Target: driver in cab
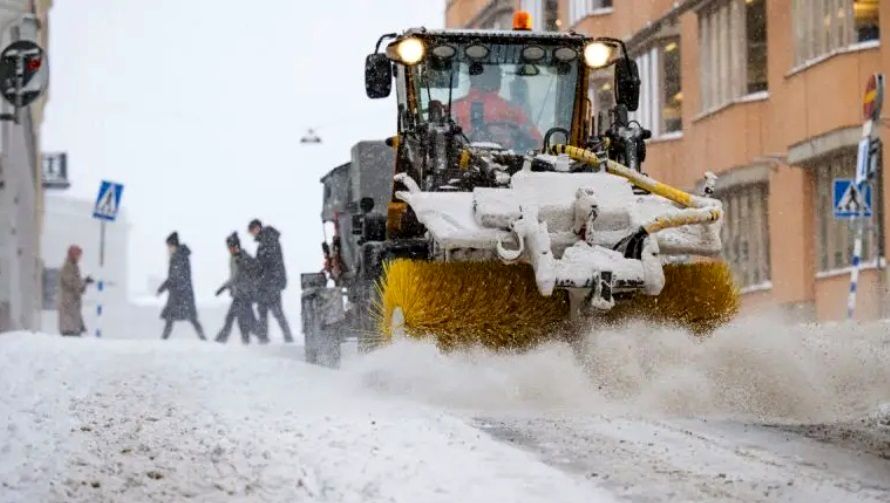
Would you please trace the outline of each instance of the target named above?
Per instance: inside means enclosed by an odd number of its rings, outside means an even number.
[[[452,107],[452,115],[461,126],[469,139],[474,142],[493,142],[503,147],[520,149],[529,148],[542,140],[542,135],[531,121],[522,107],[500,96],[502,81],[501,68],[495,65],[486,65],[481,73],[470,76],[470,87],[467,95],[455,101]]]

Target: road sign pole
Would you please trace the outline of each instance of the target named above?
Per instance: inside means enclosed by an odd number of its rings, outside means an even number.
[[[868,189],[867,185],[870,179],[877,178],[872,170],[871,145],[877,135],[876,128],[876,122],[880,120],[880,112],[882,107],[884,87],[883,74],[875,74],[868,81],[863,102],[863,114],[865,121],[863,125],[862,137],[858,151],[854,187],[861,190],[864,202]],[[855,314],[856,302],[865,228],[866,204],[862,204],[857,214],[856,230],[851,268],[851,278],[847,304],[847,320],[852,320]],[[878,166],[875,171],[881,171]],[[881,207],[876,210],[881,212]],[[881,260],[880,255],[877,260]]]
[[[101,219],[100,224],[100,246],[99,251],[100,253],[99,258],[99,262],[100,268],[104,268],[105,256],[105,251],[106,229],[106,221]]]
[[[92,217],[100,219],[99,265],[100,270],[97,285],[98,294],[97,307],[96,337],[102,337],[101,327],[102,323],[104,290],[106,285],[105,276],[105,255],[106,227],[108,222],[113,222],[117,217],[122,193],[124,185],[108,181],[101,182]]]
[[[887,285],[886,250],[885,236],[886,232],[885,227],[886,223],[885,218],[884,204],[885,198],[884,183],[882,143],[878,136],[874,141],[870,154],[874,172],[878,204],[876,218],[876,223],[875,238],[877,246],[877,261],[880,273],[878,275],[880,297],[879,300],[879,315],[882,319],[888,315],[888,295],[886,285]]]
[[[861,261],[865,220],[864,214],[860,211],[860,215],[857,219],[856,224],[856,231],[851,268],[851,279],[847,305],[847,318],[851,320],[854,318]]]
[[[99,260],[99,277],[97,281],[97,289],[98,293],[97,304],[97,317],[95,333],[96,337],[102,337],[102,332],[103,300],[105,283],[104,279],[105,275],[104,267],[105,261],[106,223],[106,220],[100,220]]]
[[[859,190],[863,203],[860,207],[855,218],[855,231],[853,255],[851,262],[851,274],[847,305],[847,320],[853,320],[855,313],[858,285],[861,262],[866,213],[868,188],[866,186],[868,178],[868,170],[871,163],[869,158],[870,148],[870,140],[873,127],[873,123],[869,118],[863,127],[863,139],[858,150],[857,159],[856,176],[853,182],[855,189]]]

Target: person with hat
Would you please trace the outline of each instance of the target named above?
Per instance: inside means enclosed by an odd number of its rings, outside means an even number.
[[[165,239],[170,257],[168,274],[167,278],[157,291],[158,295],[168,291],[167,301],[160,317],[165,320],[165,324],[162,335],[162,339],[168,339],[172,331],[174,321],[188,321],[192,324],[201,340],[206,340],[202,327],[198,319],[192,282],[190,262],[190,249],[184,244],[180,244],[178,233],[174,232]]]
[[[256,332],[257,322],[253,309],[253,301],[255,294],[258,267],[255,259],[242,249],[239,237],[235,231],[225,239],[230,256],[230,279],[215,292],[217,296],[228,290],[232,298],[231,304],[225,317],[224,325],[215,340],[224,344],[228,339],[235,321],[237,321],[243,344],[248,344],[250,340],[250,332]]]
[[[520,103],[515,103],[504,96],[502,89],[503,69],[497,65],[486,65],[478,64],[478,72],[470,68],[469,87],[467,95],[455,100],[451,108],[451,114],[470,140],[474,142],[495,142],[508,149],[525,150],[540,143],[543,137],[536,125],[530,118],[523,105],[529,103],[520,99]],[[521,85],[513,85],[519,77],[515,77],[509,87],[518,91]],[[520,93],[511,92],[515,97],[519,97]]]
[[[60,272],[58,315],[59,332],[64,336],[81,336],[86,330],[82,314],[82,297],[88,285],[93,282],[91,277],[82,278],[79,266],[79,262],[82,256],[82,249],[76,245],[71,245],[68,249],[65,262]]]
[[[268,314],[270,310],[277,320],[282,331],[285,343],[294,342],[289,325],[282,308],[281,292],[286,288],[287,278],[282,249],[279,240],[281,233],[271,226],[265,226],[257,219],[253,219],[248,226],[248,231],[258,243],[256,257],[259,267],[259,276],[257,285],[258,335],[262,342],[268,342]]]

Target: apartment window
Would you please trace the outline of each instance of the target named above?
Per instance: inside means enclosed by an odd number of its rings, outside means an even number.
[[[724,257],[731,267],[737,282],[741,288],[762,285],[770,280],[769,230],[768,225],[768,184],[764,182],[744,185],[726,190],[719,195],[724,207],[725,221],[721,232],[724,248]]]
[[[699,29],[701,85],[701,108],[706,111],[721,106],[745,95],[767,90],[767,25],[765,0],[716,0],[700,10],[698,14]]]
[[[880,40],[879,19],[879,0],[793,0],[793,17],[795,41],[795,64],[803,64],[809,61],[845,48],[852,44]]]
[[[747,61],[747,93],[754,93],[767,90],[767,23],[765,7],[766,0],[748,0],[745,6],[745,28]]]
[[[835,219],[833,215],[833,179],[838,178],[855,178],[856,150],[848,150],[828,156],[807,166],[814,171],[816,205],[815,203],[816,238],[818,270],[822,272],[845,268],[850,266],[854,243],[853,221]],[[874,261],[875,253],[871,232],[864,232],[862,261]],[[877,193],[873,190],[872,199],[873,208],[880,208],[880,203],[876,200]]]
[[[599,11],[612,8],[613,0],[570,0],[569,7],[569,27],[573,26],[586,17]]]
[[[880,0],[855,0],[853,4],[854,14],[854,31],[856,38],[856,42],[865,42],[875,40],[879,40],[880,36],[879,19],[879,6]]]
[[[681,62],[679,37],[669,37],[658,41],[655,45],[635,58],[640,70],[641,85],[640,104],[639,109],[631,114],[631,118],[638,121],[644,127],[652,130],[653,138],[682,130],[682,104],[683,96],[681,82]]]

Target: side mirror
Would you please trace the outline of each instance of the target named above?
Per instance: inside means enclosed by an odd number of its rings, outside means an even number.
[[[372,99],[384,98],[389,96],[391,92],[392,82],[392,66],[390,60],[385,54],[378,53],[367,56],[365,64],[365,84],[367,96]]]
[[[616,102],[621,105],[625,105],[629,111],[636,111],[639,107],[640,88],[641,82],[639,75],[639,70],[636,61],[629,58],[625,58],[617,63],[615,67],[615,92]]]
[[[360,210],[364,214],[370,213],[373,209],[375,205],[374,199],[370,197],[362,197],[359,203]]]

